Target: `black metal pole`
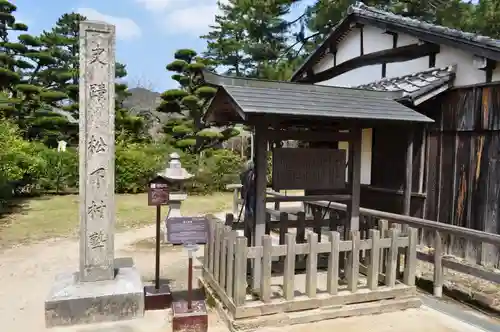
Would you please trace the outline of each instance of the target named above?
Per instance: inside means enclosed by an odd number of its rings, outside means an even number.
[[[160,239],[161,211],[161,205],[157,205],[156,214],[156,244],[155,271],[155,286],[156,290],[159,290],[160,286]]]
[[[193,300],[192,292],[192,288],[193,268],[193,259],[190,255],[188,263],[188,309],[191,310],[192,308],[192,298]]]

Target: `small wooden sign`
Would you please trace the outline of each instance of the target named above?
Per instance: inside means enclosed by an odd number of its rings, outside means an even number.
[[[169,185],[167,180],[163,178],[158,176],[149,182],[148,191],[148,205],[151,206],[167,205],[169,201]]]
[[[172,244],[204,244],[207,242],[208,232],[208,221],[206,217],[173,217],[166,220],[167,236],[167,241]]]
[[[346,154],[344,150],[336,149],[312,148],[275,148],[273,152],[272,177],[272,186],[274,190],[291,190],[295,189],[314,190],[345,189],[346,159]]]

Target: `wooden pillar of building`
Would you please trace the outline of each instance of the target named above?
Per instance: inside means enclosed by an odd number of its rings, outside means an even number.
[[[262,125],[255,127],[255,138],[254,142],[255,154],[255,196],[256,198],[255,205],[253,246],[262,246],[262,238],[265,234],[266,224],[265,216],[266,202],[267,163],[267,149],[268,143],[266,127]],[[260,286],[261,268],[262,268],[260,260],[254,260],[254,265],[252,271],[252,290],[258,294]]]
[[[349,142],[348,161],[348,183],[350,187],[351,197],[347,205],[347,216],[346,220],[345,235],[348,235],[349,230],[359,230],[359,221],[360,199],[361,162],[361,157],[362,149],[361,151],[362,133],[361,128],[355,128],[351,130],[352,134]]]
[[[414,128],[410,128],[407,140],[406,155],[405,180],[404,188],[403,211],[403,215],[410,215],[411,203],[412,184],[413,164],[413,156]]]

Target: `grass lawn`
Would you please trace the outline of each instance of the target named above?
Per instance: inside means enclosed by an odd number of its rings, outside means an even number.
[[[0,216],[0,248],[17,244],[57,237],[77,236],[79,219],[78,218],[78,195],[69,195],[65,196],[45,196],[22,201],[13,213]],[[147,205],[147,194],[138,194],[134,195],[116,195],[116,228],[120,230],[154,224],[156,208]],[[193,215],[218,212],[231,209],[232,203],[232,193],[219,193],[209,196],[189,196],[182,206],[183,215]],[[162,210],[163,218],[167,215],[168,208],[164,206]]]

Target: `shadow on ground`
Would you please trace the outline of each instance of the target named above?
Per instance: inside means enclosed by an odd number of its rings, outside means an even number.
[[[27,196],[16,197],[8,200],[0,200],[0,226],[7,226],[12,220],[8,217],[13,214],[24,214],[30,211],[30,207],[27,201],[40,200],[46,200],[50,199],[50,196],[31,196],[27,195]]]

